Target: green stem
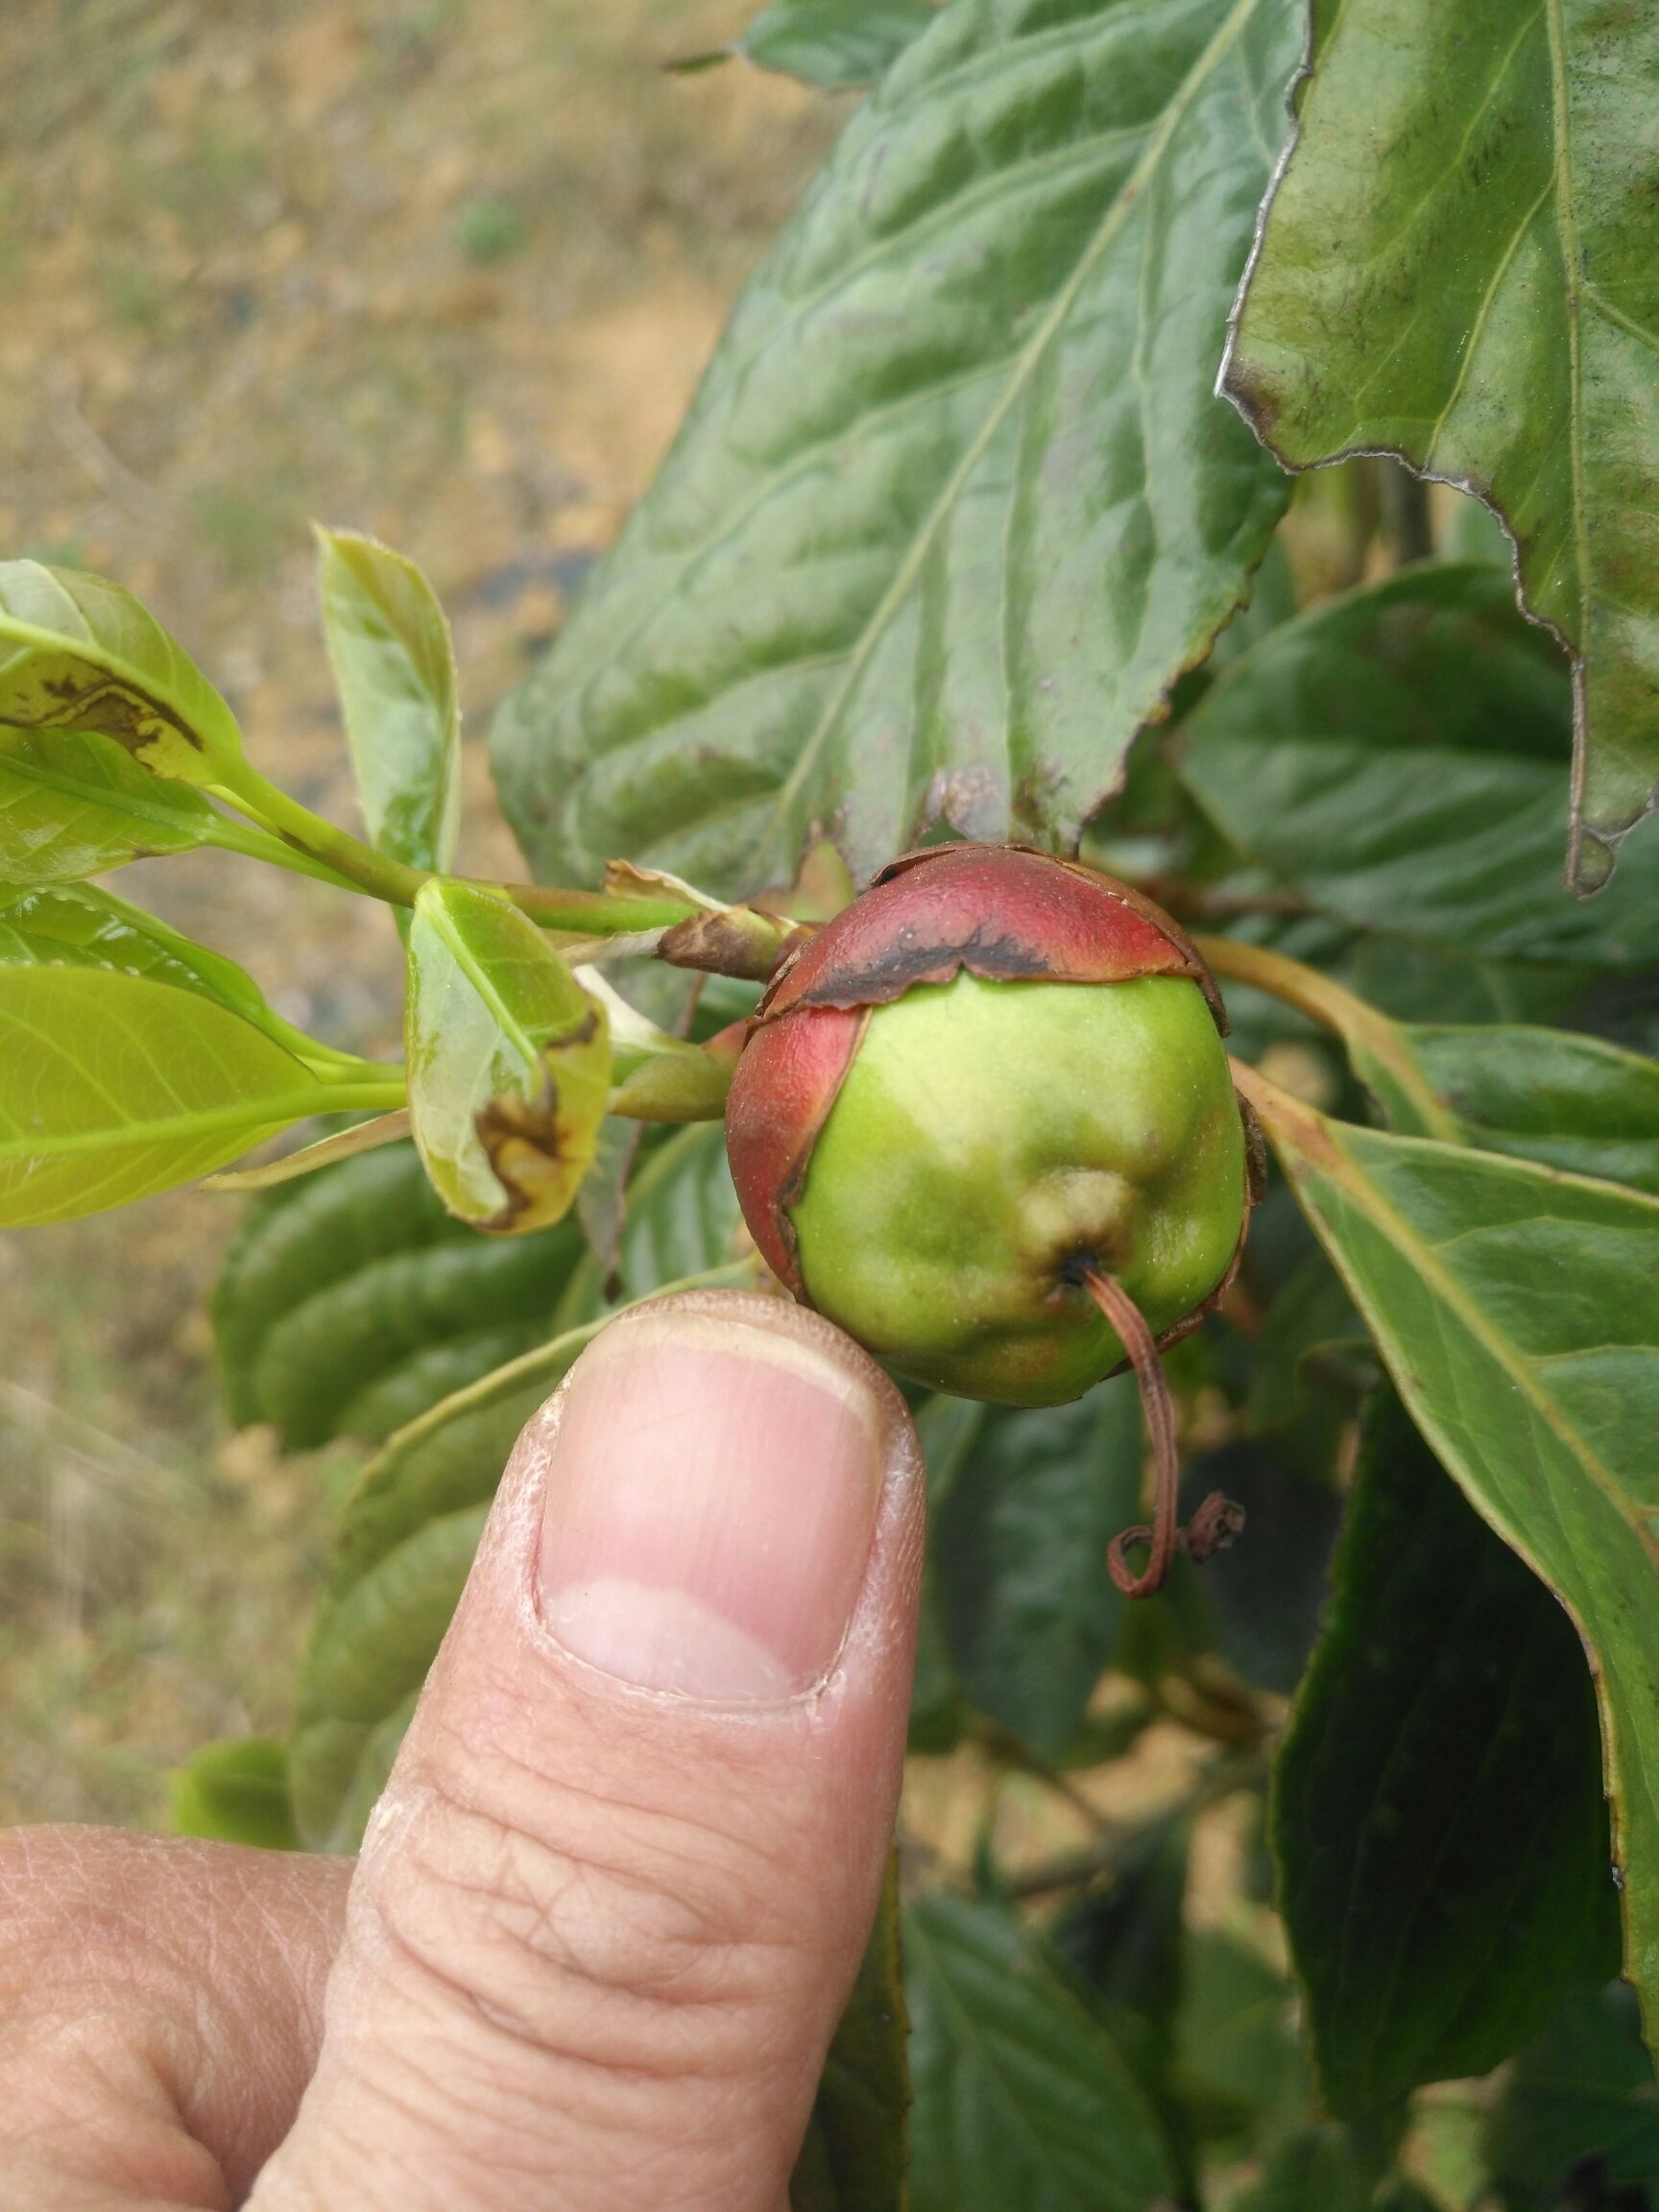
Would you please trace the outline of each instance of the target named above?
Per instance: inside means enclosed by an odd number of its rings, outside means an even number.
[[[210,842],[215,848],[241,854],[337,888],[354,891],[360,886],[338,871],[260,827],[221,816]]]
[[[133,1145],[152,1145],[175,1137],[187,1138],[245,1127],[253,1131],[270,1130],[329,1111],[386,1111],[405,1104],[405,1087],[400,1078],[396,1085],[348,1082],[315,1084],[302,1091],[149,1121],[127,1130],[93,1129],[46,1138],[31,1135],[0,1142],[0,1160],[36,1156],[55,1158]]]
[[[235,780],[222,787],[225,795],[258,825],[301,854],[323,863],[336,879],[393,904],[410,906],[427,875],[381,854],[301,805],[245,763],[239,763]]]
[[[519,909],[544,928],[583,935],[656,934],[689,920],[706,910],[685,902],[630,898],[612,894],[519,884],[493,886],[504,890]]]
[[[1199,935],[1192,942],[1215,975],[1253,986],[1294,1007],[1338,1036],[1348,1047],[1360,1047],[1386,1072],[1419,1115],[1425,1131],[1455,1140],[1455,1128],[1402,1038],[1396,1022],[1322,974],[1282,953],[1229,938]]]

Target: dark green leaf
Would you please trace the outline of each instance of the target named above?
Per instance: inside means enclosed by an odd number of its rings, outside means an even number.
[[[30,886],[77,881],[147,855],[174,854],[214,842],[223,819],[195,789],[156,778],[111,738],[60,730],[0,731],[0,882]]]
[[[1241,1942],[1216,1930],[1190,1931],[1181,1961],[1181,2003],[1176,2024],[1176,2081],[1205,2132],[1225,2137],[1263,2120],[1276,2124],[1307,2108],[1306,2067],[1296,2033],[1294,1993],[1286,1978]]]
[[[465,1221],[501,1233],[522,1234],[559,1220],[568,1210],[594,1153],[610,1087],[611,1058],[604,1007],[583,991],[541,930],[499,894],[452,879],[423,884],[409,932],[406,1047],[412,1129],[428,1174],[446,1206]]]
[[[928,1543],[925,1560],[907,1747],[920,1754],[949,1752],[959,1743],[968,1715],[944,1631],[938,1588],[937,1543]],[[983,1404],[936,1393],[916,1406],[914,1416],[925,1457],[930,1515],[936,1518],[989,1412]]]
[[[954,1671],[973,1703],[1044,1757],[1053,1757],[1075,1734],[1115,1641],[1123,1601],[1105,1567],[1106,1546],[1138,1514],[1142,1455],[1140,1399],[1132,1377],[1119,1377],[1071,1405],[1034,1410],[989,1409],[934,1508],[930,1572],[943,1634]]]
[[[364,535],[318,529],[321,598],[327,642],[371,840],[378,849],[417,869],[444,871],[452,857],[459,820],[459,708],[454,656],[447,623],[431,586],[417,565]]]
[[[1483,565],[1417,568],[1308,613],[1276,631],[1226,671],[1192,711],[1175,744],[1178,766],[1192,794],[1232,844],[1320,912],[1371,930],[1490,958],[1619,968],[1649,964],[1659,932],[1659,848],[1636,843],[1617,882],[1597,902],[1575,901],[1560,881],[1561,780],[1569,734],[1568,686],[1545,636],[1515,613],[1503,574]]]
[[[1389,2156],[1385,2144],[1333,2122],[1301,2128],[1273,2145],[1262,2180],[1232,2200],[1232,2212],[1368,2212]]]
[[[1659,1194],[1659,1064],[1591,1038],[1547,1028],[1411,1027],[1403,1030],[1403,1041],[1431,1088],[1452,1113],[1464,1142],[1555,1167]]]
[[[1659,1428],[1659,1202],[1632,1191],[1476,1151],[1330,1122],[1246,1074],[1243,1081],[1300,1201],[1347,1284],[1419,1429],[1483,1517],[1564,1600],[1593,1655],[1625,1910],[1626,1971],[1647,2003],[1659,2011],[1659,1813],[1646,1780],[1659,1758],[1659,1659],[1648,1625],[1659,1599],[1659,1547],[1651,1503],[1652,1438]]]
[[[1167,2200],[1176,2178],[1174,2161],[1153,2111],[1108,2035],[1009,1914],[981,1903],[937,1895],[921,1900],[904,1914],[905,1988],[912,2025],[912,2202],[920,2212],[1141,2212]]]
[[[1384,2111],[1423,2082],[1484,2073],[1527,2040],[1575,1984],[1596,1987],[1619,1967],[1619,1927],[1593,1687],[1572,1624],[1554,1598],[1470,1508],[1390,1393],[1373,1406],[1336,1571],[1336,1595],[1326,1632],[1299,1695],[1276,1768],[1275,1829],[1283,1909],[1306,2002],[1313,2059],[1328,2110],[1345,2119]]]
[[[169,1776],[171,1826],[176,1834],[282,1850],[300,1849],[290,1793],[287,1750],[279,1742],[247,1736],[209,1743]]]
[[[101,577],[30,561],[0,562],[0,724],[26,730],[89,732],[113,739],[148,771],[197,785],[220,782],[243,761],[239,734],[228,707],[179,645],[131,593]]]
[[[1206,1569],[1200,1587],[1217,1652],[1245,1682],[1284,1695],[1294,1690],[1313,1644],[1328,1590],[1327,1569],[1340,1516],[1340,1503],[1331,1484],[1302,1465],[1291,1440],[1282,1435],[1240,1436],[1216,1449],[1194,1455],[1182,1473],[1182,1509],[1189,1513],[1216,1489],[1244,1508],[1246,1532],[1231,1550]]]
[[[1608,2212],[1630,2212],[1626,2202],[1609,2192],[1628,2185],[1647,2190],[1649,2203],[1659,2200],[1659,2096],[1651,2062],[1642,2045],[1635,2005],[1628,1990],[1618,1984],[1599,1995],[1584,1997],[1571,2006],[1517,2058],[1488,2121],[1485,2148],[1507,2212],[1554,2212],[1564,2204],[1604,2205]],[[1575,2177],[1587,2184],[1583,2195],[1567,2194]],[[1602,2194],[1591,2195],[1588,2188],[1599,2183]]]
[[[1659,557],[1650,524],[1652,484],[1659,475],[1659,267],[1651,249],[1659,163],[1651,124],[1659,100],[1659,17],[1643,6],[1542,6],[1521,12],[1503,0],[1446,7],[1441,0],[1319,0],[1311,79],[1302,90],[1297,146],[1273,193],[1233,346],[1226,385],[1278,453],[1298,468],[1358,450],[1395,450],[1436,477],[1478,489],[1500,505],[1517,541],[1527,602],[1575,654],[1581,749],[1575,803],[1576,873],[1586,888],[1605,878],[1618,837],[1654,803],[1659,765],[1652,699],[1659,677]]]
[[[599,1327],[596,1319],[554,1340],[528,1378],[513,1368],[472,1383],[458,1401],[444,1401],[397,1434],[364,1472],[343,1513],[329,1584],[315,1623],[298,1684],[291,1757],[296,1818],[307,1848],[354,1850],[369,1812],[384,1785],[413,1707],[463,1589],[500,1474],[519,1431]]]
[[[446,1213],[427,1181],[412,1145],[400,1145],[360,1156],[252,1205],[225,1266],[215,1300],[214,1322],[233,1418],[276,1422],[289,1448],[310,1448],[341,1433],[378,1440],[445,1396],[547,1336],[579,1254],[581,1240],[568,1223],[522,1239],[481,1238]]]
[[[909,44],[933,22],[937,10],[928,0],[777,0],[756,16],[736,42],[734,50],[760,67],[787,74],[824,89],[858,86],[877,82]]]
[[[1298,30],[1291,9],[1261,0],[955,0],[907,50],[848,128],[824,177],[750,283],[668,462],[547,661],[496,725],[493,752],[507,812],[539,871],[549,880],[588,880],[613,853],[671,867],[724,892],[786,881],[815,824],[865,873],[941,819],[969,835],[1069,837],[1116,781],[1128,741],[1240,600],[1285,499],[1284,478],[1212,392],[1225,315],[1279,134]]]
[[[830,2047],[803,2149],[791,2180],[790,2212],[905,2212],[905,2125],[910,2094],[905,2046],[908,2030],[902,1977],[897,1856],[889,1863],[877,1918],[849,2003]]]
[[[301,1672],[293,1751],[295,1802],[302,1835],[313,1848],[351,1848],[387,1773],[428,1665],[447,1625],[506,1458],[520,1430],[604,1320],[596,1263],[584,1258],[567,1276],[554,1315],[512,1364],[478,1375],[476,1333],[419,1352],[330,1418],[364,1423],[364,1409],[418,1411],[366,1469],[343,1514],[329,1583]],[[659,1269],[673,1255],[691,1261],[686,1275],[713,1285],[752,1279],[748,1262],[719,1269],[731,1238],[710,1227],[724,1218],[719,1175],[731,1192],[718,1125],[696,1125],[671,1137],[637,1178],[629,1199],[639,1235],[623,1262],[627,1300],[669,1286]],[[246,1369],[259,1313],[285,1312],[284,1299],[339,1217],[339,1242],[359,1252],[397,1207],[368,1203],[361,1190],[287,1234],[275,1214],[276,1233],[262,1256],[255,1245],[228,1302],[237,1359]],[[409,1303],[422,1295],[454,1319],[479,1303],[473,1284],[441,1279],[457,1247],[447,1240],[430,1252],[409,1254],[417,1279],[433,1270],[424,1289],[369,1272],[397,1262],[369,1260],[366,1285],[340,1279],[338,1308],[349,1318],[368,1288],[362,1334],[398,1346]],[[325,1405],[349,1364],[333,1357],[325,1292],[299,1310],[260,1356],[256,1375],[267,1376],[281,1346]],[[574,1224],[511,1244],[468,1238],[462,1253],[521,1251],[570,1269],[581,1241]],[[366,1155],[295,1188],[306,1195],[400,1158],[397,1149]],[[533,1295],[538,1269],[527,1264],[522,1277],[488,1281],[506,1302]],[[447,1367],[459,1387],[454,1395],[430,1401]]]
[[[717,1265],[733,1257],[742,1222],[727,1161],[723,1127],[718,1123],[697,1123],[674,1132],[637,1167],[629,1186],[619,1254],[619,1270],[624,1296],[642,1297],[668,1283]]]

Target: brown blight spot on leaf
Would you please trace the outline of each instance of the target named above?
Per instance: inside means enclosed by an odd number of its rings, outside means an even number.
[[[31,713],[23,697],[7,701],[6,720],[19,727],[86,732],[111,738],[138,759],[172,736],[180,737],[197,753],[204,750],[200,736],[163,704],[129,680],[119,679],[70,657],[65,657],[60,676],[39,676],[40,709]]]
[[[509,1096],[493,1099],[475,1116],[474,1128],[490,1166],[507,1197],[502,1212],[476,1226],[491,1234],[517,1234],[554,1223],[567,1212],[594,1157],[596,1130],[586,1120],[567,1116],[562,1111],[560,1088],[548,1073],[536,1099]]]

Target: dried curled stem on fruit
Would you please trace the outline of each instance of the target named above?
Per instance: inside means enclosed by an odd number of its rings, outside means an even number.
[[[1118,1282],[1094,1269],[1087,1269],[1080,1280],[1123,1344],[1138,1380],[1154,1458],[1154,1520],[1150,1526],[1136,1526],[1119,1533],[1108,1546],[1107,1565],[1115,1584],[1128,1598],[1139,1600],[1162,1588],[1176,1551],[1184,1551],[1199,1564],[1231,1544],[1244,1526],[1243,1508],[1218,1492],[1209,1494],[1184,1528],[1178,1522],[1179,1461],[1172,1402],[1156,1341],[1134,1301]],[[1147,1565],[1138,1575],[1128,1564],[1127,1551],[1138,1543],[1149,1546]]]

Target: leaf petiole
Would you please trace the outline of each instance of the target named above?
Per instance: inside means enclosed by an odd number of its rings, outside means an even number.
[[[1229,938],[1199,934],[1192,942],[1215,975],[1254,987],[1292,1006],[1339,1037],[1346,1046],[1360,1046],[1392,1079],[1421,1119],[1422,1134],[1458,1142],[1459,1131],[1388,1017],[1324,974],[1282,953]]]

